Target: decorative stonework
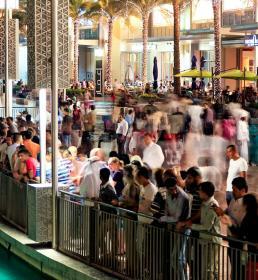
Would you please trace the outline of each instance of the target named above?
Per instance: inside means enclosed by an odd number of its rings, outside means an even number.
[[[9,22],[9,30],[8,35],[9,39],[8,42],[9,58],[8,56],[9,62],[9,79],[13,79],[14,80],[18,79],[18,58],[17,54],[18,48],[18,20],[16,19],[10,19]],[[5,79],[5,58],[6,60],[5,51],[5,18],[0,18],[0,79]]]
[[[31,88],[51,88],[51,0],[29,0],[27,5],[28,15],[28,83]],[[59,53],[58,66],[59,84],[59,88],[66,88],[69,84],[69,39],[68,28],[69,0],[58,0],[58,25]]]

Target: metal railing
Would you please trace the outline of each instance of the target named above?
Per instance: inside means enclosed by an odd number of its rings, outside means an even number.
[[[18,228],[23,232],[27,233],[27,184],[22,183],[17,181],[10,176],[0,171],[0,213],[1,217]]]
[[[205,234],[205,238],[200,238],[197,232],[192,232],[188,229],[183,232],[177,232],[174,225],[159,224],[153,218],[98,202],[88,201],[82,197],[65,192],[61,192],[59,199],[58,232],[58,249],[67,254],[91,265],[99,268],[123,279],[180,279],[206,280],[217,279],[257,280],[257,265],[258,257],[255,245],[224,236]],[[153,226],[153,221],[157,224]],[[248,249],[243,248],[248,245]]]
[[[39,113],[39,108],[35,107],[29,107],[23,106],[25,107],[13,107],[12,110],[12,117],[15,118],[19,115],[20,115],[21,112],[26,111],[31,115],[34,120],[38,117]],[[4,107],[0,107],[0,117],[5,117],[5,109]]]
[[[97,28],[88,28],[86,29],[81,29],[79,33],[79,39],[82,40],[98,40],[99,38],[99,29]]]

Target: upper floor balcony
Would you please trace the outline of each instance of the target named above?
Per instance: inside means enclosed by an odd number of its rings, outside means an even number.
[[[222,15],[222,26],[225,27],[230,27],[244,25],[251,24],[256,22],[256,17],[255,10],[254,8],[249,8],[249,9],[230,11],[224,11]]]
[[[93,27],[91,28],[86,28],[80,29],[79,35],[79,39],[82,40],[98,40],[99,38],[99,27]]]

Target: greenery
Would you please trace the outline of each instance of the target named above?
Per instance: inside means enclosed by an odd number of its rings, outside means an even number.
[[[74,96],[78,96],[82,97],[84,95],[85,91],[85,89],[74,89],[68,88],[70,89],[66,89],[66,95],[70,98],[72,98]]]

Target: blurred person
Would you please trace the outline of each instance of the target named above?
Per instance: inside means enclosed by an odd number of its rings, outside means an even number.
[[[237,246],[234,245],[230,248],[234,255],[231,254],[231,263],[235,269],[235,271],[232,271],[232,279],[240,280],[241,279],[255,280],[258,276],[257,269],[258,240],[258,208],[257,197],[253,194],[247,194],[243,196],[243,205],[245,209],[246,213],[239,227],[234,225],[229,217],[225,216],[226,219],[223,221],[228,224],[230,230],[234,237],[243,241],[250,242],[247,246],[244,244],[239,242]],[[248,253],[245,255],[245,259],[243,259],[243,254],[241,254],[242,249]],[[236,248],[240,248],[240,250],[238,252]]]
[[[229,204],[232,198],[232,182],[234,178],[238,177],[242,177],[246,179],[248,167],[248,165],[245,159],[241,157],[240,156],[235,145],[229,145],[226,150],[226,154],[229,160],[229,165],[227,179],[226,198],[228,204]]]
[[[31,131],[32,135],[32,140],[31,138],[32,142],[33,142],[37,144],[40,144],[40,139],[38,135],[37,136],[37,132],[36,129],[32,127],[28,127],[28,129],[26,130]]]
[[[58,182],[60,185],[68,187],[72,186],[71,172],[72,170],[72,163],[70,159],[69,158],[69,152],[65,146],[60,146],[58,150],[57,161]],[[52,149],[50,146],[46,151],[46,158],[47,162],[46,167],[46,180],[49,182],[53,181],[52,180]]]
[[[222,122],[222,134],[225,139],[232,143],[235,139],[236,131],[236,123],[232,116],[229,112],[226,112],[224,115]]]
[[[69,114],[69,109],[67,108],[65,108],[63,112],[64,115],[61,128],[62,134],[62,140],[63,144],[64,144],[69,147],[70,145],[71,147],[71,140],[72,128],[73,120],[71,116]]]
[[[109,168],[111,172],[111,176],[112,180],[111,179],[111,184],[115,190],[118,197],[119,198],[121,197],[123,189],[124,189],[123,174],[123,167],[120,160],[118,158],[114,157],[110,158],[109,157],[108,164]]]
[[[238,177],[233,179],[232,184],[232,191],[233,197],[226,211],[219,207],[215,207],[214,210],[217,215],[221,217],[221,222],[223,223],[232,225],[235,229],[239,229],[244,217],[246,214],[246,210],[243,204],[243,198],[248,191],[248,186],[245,179],[242,177]],[[241,255],[239,250],[243,249],[242,248],[242,243],[237,242],[233,240],[229,240],[229,244],[228,253],[231,263],[231,278],[237,280],[244,279],[243,274],[243,268],[241,264]],[[228,236],[233,234],[228,229]]]
[[[0,167],[6,169],[10,170],[10,164],[8,160],[7,150],[9,146],[11,146],[13,144],[12,137],[11,133],[8,131],[5,137],[6,138],[2,140],[2,143],[0,143]]]
[[[237,127],[236,134],[237,142],[239,149],[239,153],[241,157],[245,159],[248,164],[249,160],[248,149],[248,144],[250,140],[249,137],[249,129],[246,115],[244,114],[245,115],[241,115],[240,119],[237,122],[236,129]]]
[[[17,133],[14,133],[13,136],[12,140],[12,144],[11,145],[7,147],[7,151],[6,151],[10,165],[12,171],[13,169],[13,155],[16,151],[18,146],[19,147],[23,142],[23,140],[21,134]]]
[[[167,191],[167,195],[165,209],[165,215],[161,217],[161,222],[173,223],[186,220],[190,217],[190,200],[188,194],[181,188],[177,186],[177,182],[176,179],[171,177],[172,178],[168,178],[164,183],[165,188],[166,187]]]
[[[90,111],[89,111],[85,113],[83,121],[84,125],[84,130],[89,132],[93,132],[95,131],[96,121],[96,116],[95,105],[91,105],[90,107]]]
[[[143,162],[147,163],[148,166],[153,169],[162,167],[164,160],[164,155],[160,146],[157,144],[153,142],[153,138],[151,134],[149,133],[145,133],[144,138],[145,150],[144,148],[143,155]]]
[[[117,230],[116,219],[112,214],[116,214],[116,209],[101,204],[99,205],[101,212],[101,216],[99,217],[100,221],[100,235],[98,231],[97,234],[96,239],[99,243],[98,246],[100,250],[99,254],[105,255],[106,259],[107,258],[116,254],[118,245],[117,238],[118,237]],[[101,168],[98,175],[100,179],[101,183],[99,187],[99,195],[98,199],[99,201],[112,206],[118,206],[118,198],[113,187],[109,184],[110,170],[107,168]]]
[[[144,167],[140,167],[138,170],[136,177],[137,182],[138,182],[141,187],[140,195],[139,200],[139,207],[138,212],[147,215],[151,216],[152,214],[151,209],[151,205],[158,190],[156,186],[152,183],[150,179],[151,177],[151,172],[148,168]]]
[[[203,121],[203,133],[206,135],[213,135],[213,131],[214,115],[213,110],[209,107],[208,103],[204,103],[203,106],[203,114],[202,112],[201,117]]]
[[[198,160],[198,165],[200,169],[202,176],[203,181],[209,181],[213,183],[216,189],[216,191],[220,191],[222,187],[222,175],[220,171],[215,165],[215,164],[214,160],[210,157],[200,157]]]
[[[46,147],[49,148],[52,146],[52,137],[51,130],[46,130]],[[62,144],[60,140],[58,138],[57,140],[58,146],[59,148]]]
[[[6,120],[6,124],[9,126],[9,130],[12,134],[17,133],[18,133],[18,129],[17,125],[14,121],[12,117],[7,117]]]
[[[90,157],[84,167],[82,171],[82,176],[79,187],[80,189],[80,195],[91,199],[99,197],[99,193],[101,181],[99,177],[99,173],[102,168],[106,167],[105,158],[105,154],[103,150],[99,148],[93,148],[90,153]]]
[[[126,136],[128,132],[128,124],[122,115],[120,113],[118,120],[117,128],[116,130],[117,140],[118,150],[118,154],[123,154],[124,152],[124,145],[126,140]]]
[[[37,157],[40,152],[40,145],[32,141],[33,136],[33,132],[32,134],[31,130],[28,130],[22,133],[23,137],[23,144],[25,147],[30,153],[33,158],[37,159]]]
[[[134,113],[133,109],[129,109],[127,115],[126,113],[125,120],[127,121],[129,128],[133,125],[134,119]]]
[[[190,206],[190,199],[183,189],[177,186],[177,182],[175,178],[168,178],[164,183],[167,190],[167,195],[165,203],[165,215],[160,218],[161,222],[172,223],[176,223],[187,220],[190,216],[191,211]],[[184,235],[174,241],[170,240],[171,243],[167,245],[177,257],[179,264],[178,269],[172,273],[177,275],[178,279],[187,280],[186,261],[186,244],[187,238],[186,236],[190,234],[190,231],[187,229],[182,231]]]
[[[110,175],[110,170],[107,168],[104,168],[100,169],[99,175],[101,182],[100,186],[99,199],[101,202],[115,206],[119,205],[118,204],[118,197],[115,192],[114,188],[111,186],[109,181]],[[107,207],[101,206],[101,210],[108,212],[114,213],[114,211],[110,210],[112,209]]]
[[[194,133],[202,134],[202,122],[201,117],[202,111],[203,111],[201,106],[199,105],[190,105],[188,108],[188,113],[191,120],[190,125],[190,130],[193,134]]]
[[[138,184],[136,182],[134,178],[132,165],[126,165],[124,168],[124,174],[123,181],[125,186],[122,192],[122,195],[120,199],[120,206],[132,211],[137,212],[138,212],[139,197],[140,193],[140,188]]]
[[[199,187],[199,195],[202,202],[201,207],[200,224],[195,224],[190,220],[187,221],[185,225],[193,230],[200,232],[200,236],[201,240],[199,250],[199,257],[193,261],[195,262],[200,261],[201,271],[201,275],[200,279],[204,280],[207,279],[213,280],[214,279],[218,279],[218,270],[219,246],[221,242],[221,238],[215,236],[221,234],[220,220],[213,208],[218,206],[218,202],[214,198],[215,189],[214,185],[210,182],[202,182]]]
[[[14,166],[14,173],[18,175],[13,177],[19,181],[26,182],[27,182],[30,180],[36,179],[36,171],[38,164],[38,163],[35,158],[31,157],[30,153],[28,150],[24,149],[18,152],[18,156],[20,163],[24,165],[24,168],[22,174],[17,174],[17,168],[18,167]]]
[[[32,116],[29,114],[27,114],[25,118],[26,118],[26,122],[28,128],[29,127],[35,128],[35,124],[32,120]]]

